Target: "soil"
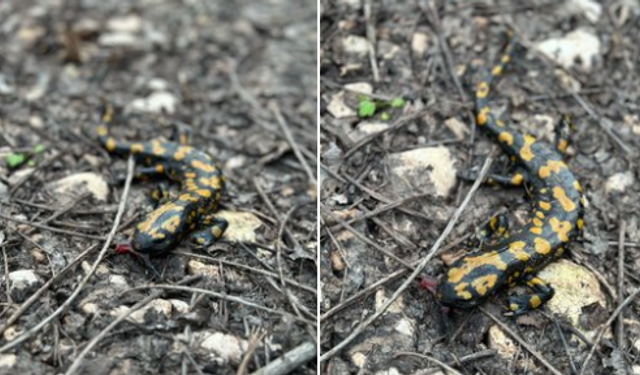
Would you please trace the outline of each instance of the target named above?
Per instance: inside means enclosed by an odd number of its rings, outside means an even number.
[[[316,341],[317,271],[316,132],[317,100],[317,11],[315,2],[187,1],[37,1],[9,0],[0,3],[0,178],[0,234],[2,287],[0,291],[1,374],[58,374],[77,369],[77,373],[108,374],[175,374],[179,373],[242,374],[254,372],[292,350]],[[228,228],[237,235],[202,250],[184,240],[173,252],[148,260],[157,274],[140,257],[115,252],[112,244],[86,283],[80,282],[90,271],[112,228],[123,194],[127,160],[110,155],[99,147],[94,136],[104,102],[114,105],[117,113],[110,131],[116,138],[131,141],[172,138],[176,128],[187,129],[193,146],[217,158],[227,179],[227,192],[222,196],[221,209],[246,220]],[[154,208],[147,198],[159,181],[133,181],[115,241],[127,240],[140,217]],[[316,374],[315,350],[290,373]],[[145,305],[128,319],[110,328],[117,317],[143,300]],[[53,182],[79,174],[84,182],[61,187]],[[62,307],[44,327],[38,325]],[[91,343],[91,350],[82,358],[78,355]],[[22,282],[6,282],[9,273]]]
[[[634,373],[640,369],[640,301],[638,297],[640,256],[638,161],[640,144],[638,38],[640,31],[640,8],[629,2],[579,2],[603,7],[597,16],[560,2],[477,2],[427,1],[364,2],[344,1],[321,1],[321,170],[320,201],[323,224],[321,232],[321,373],[424,374],[446,373],[435,361],[447,364],[462,374],[532,374],[571,373],[592,374]],[[598,328],[605,323],[628,296],[622,312],[624,325],[610,324],[611,333],[598,340],[580,332],[577,324],[544,308],[516,319],[503,316],[506,292],[490,299],[479,309],[443,312],[434,296],[413,280],[381,317],[367,321],[411,274],[411,268],[424,259],[471,188],[471,182],[458,179],[449,191],[438,195],[438,161],[421,172],[431,183],[402,190],[387,157],[410,149],[443,148],[442,156],[453,159],[457,173],[481,166],[494,149],[492,170],[507,171],[510,163],[494,142],[475,130],[473,110],[473,89],[480,68],[492,63],[504,42],[507,28],[513,28],[523,44],[493,92],[491,100],[495,112],[516,128],[552,140],[554,122],[566,113],[575,121],[567,164],[584,187],[588,203],[583,235],[563,257],[596,276],[604,295],[598,303],[583,308],[580,327]],[[434,278],[441,276],[452,259],[466,252],[460,243],[497,212],[506,212],[514,228],[523,224],[531,210],[524,189],[483,185],[476,193],[449,235],[422,272]],[[601,45],[593,60],[572,62],[564,68],[534,49],[538,42],[567,35],[578,28],[596,36]],[[357,113],[366,100],[377,104],[373,117]],[[390,106],[393,100],[404,99],[404,105]],[[499,329],[492,317],[507,325]],[[595,355],[588,353],[596,341]]]

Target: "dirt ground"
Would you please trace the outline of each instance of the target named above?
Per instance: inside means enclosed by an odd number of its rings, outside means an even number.
[[[640,119],[639,115],[640,81],[640,6],[630,1],[509,2],[389,1],[321,1],[321,192],[321,372],[328,374],[640,374],[640,288],[639,173]],[[584,234],[561,259],[546,268],[557,295],[542,309],[515,319],[503,316],[506,292],[488,300],[480,309],[443,313],[434,296],[420,287],[419,280],[406,280],[415,266],[427,256],[473,185],[456,177],[456,173],[482,166],[492,149],[495,160],[491,169],[506,172],[509,162],[495,142],[474,130],[473,89],[479,68],[491,63],[503,44],[507,28],[514,28],[522,45],[491,96],[493,110],[517,129],[551,140],[555,121],[566,112],[575,122],[567,164],[585,188],[587,203]],[[497,211],[507,213],[513,227],[522,226],[531,208],[523,189],[483,185],[475,192],[458,221],[421,273],[439,278],[453,258],[462,255],[460,243]],[[540,53],[547,42],[567,37],[575,48],[564,63]],[[371,318],[399,290],[399,297],[376,319]],[[447,372],[438,363],[450,366]]]
[[[0,374],[176,374],[180,373],[251,374],[294,349],[299,362],[291,374],[316,374],[317,240],[316,195],[317,11],[315,2],[188,1],[154,0],[119,1],[3,0],[0,4],[0,234],[2,288],[0,292]],[[228,182],[221,209],[232,224],[221,241],[204,250],[183,241],[173,253],[150,259],[159,275],[154,275],[137,256],[118,254],[109,245],[102,260],[99,255],[114,224],[123,196],[127,162],[100,149],[94,136],[103,102],[114,104],[117,113],[111,131],[115,138],[136,141],[171,138],[176,127],[189,129],[192,145],[219,159]],[[114,240],[126,239],[141,216],[154,208],[147,197],[158,182],[134,181]],[[141,308],[125,319],[119,319],[133,307]]]

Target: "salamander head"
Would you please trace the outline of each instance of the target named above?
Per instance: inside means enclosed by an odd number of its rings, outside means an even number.
[[[147,215],[141,222],[136,225],[132,241],[133,248],[138,251],[145,253],[160,253],[168,251],[175,247],[182,238],[187,228],[187,218],[192,210],[187,207],[171,202],[164,205]]]
[[[435,295],[437,299],[443,306],[466,309],[479,305],[482,301],[482,298],[476,298],[476,294],[472,291],[470,291],[470,287],[465,283],[461,282],[455,283],[448,281],[445,275],[440,281],[437,287]]]
[[[441,279],[436,290],[436,298],[445,306],[461,308],[470,308],[481,304],[485,298],[494,293],[503,284],[504,272],[507,268],[507,264],[502,260],[498,252],[494,251],[479,254],[469,255],[459,259],[452,264],[445,275]]]

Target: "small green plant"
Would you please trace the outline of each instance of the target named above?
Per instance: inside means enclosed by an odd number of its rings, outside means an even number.
[[[374,116],[376,113],[380,113],[380,120],[386,121],[390,119],[390,114],[384,110],[390,108],[401,108],[405,105],[406,101],[402,98],[395,98],[390,101],[378,100],[372,99],[365,96],[362,96],[359,103],[358,114],[360,118],[366,118]]]
[[[8,168],[12,169],[16,169],[25,164],[29,166],[36,166],[36,159],[46,151],[46,146],[39,144],[34,146],[32,150],[28,152],[18,153],[11,153],[5,156],[5,162]]]

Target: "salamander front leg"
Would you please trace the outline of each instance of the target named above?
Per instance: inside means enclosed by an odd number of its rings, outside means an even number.
[[[205,221],[208,223],[200,229],[191,233],[190,237],[193,242],[202,247],[207,247],[211,245],[221,238],[228,226],[228,222],[224,219],[219,217],[208,217]]]
[[[569,116],[567,115],[563,115],[556,125],[554,130],[555,136],[555,147],[558,152],[566,156],[567,148],[571,143],[571,139],[570,135],[571,131],[574,127]]]
[[[484,183],[489,184],[498,184],[507,187],[515,187],[522,186],[527,180],[527,173],[522,169],[518,168],[510,175],[500,175],[502,174],[489,173],[485,179]],[[474,181],[477,177],[477,173],[473,171],[464,171],[458,173],[458,177],[464,180],[470,181]]]
[[[190,126],[184,123],[178,122],[173,125],[174,127],[172,136],[172,140],[182,145],[186,145],[190,143],[191,135],[191,131]]]
[[[532,289],[535,292],[531,294],[509,297],[508,301],[509,305],[508,307],[510,311],[504,314],[508,316],[518,316],[529,312],[538,308],[551,299],[554,295],[554,289],[540,278],[533,276],[528,276],[525,280],[528,287]]]
[[[481,229],[477,230],[471,238],[467,242],[467,246],[475,249],[479,249],[493,237],[498,238],[508,238],[509,234],[508,232],[509,224],[508,218],[503,214],[496,214]]]

